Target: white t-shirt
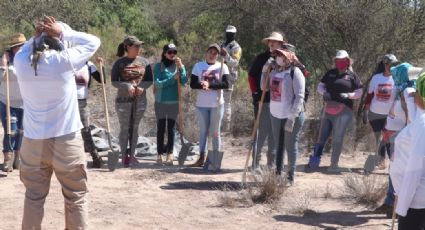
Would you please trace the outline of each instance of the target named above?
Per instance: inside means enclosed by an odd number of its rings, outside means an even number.
[[[27,42],[16,55],[14,61],[19,85],[24,103],[24,117],[23,121],[24,129],[24,137],[32,139],[46,139],[70,134],[78,131],[83,127],[81,123],[77,98],[77,93],[73,68],[78,69],[82,68],[99,47],[100,43],[99,38],[86,33],[69,30],[63,30],[63,40],[73,42],[76,46],[60,51],[51,50],[45,51],[38,62],[37,73],[37,77],[29,59],[33,51],[33,37]]]
[[[389,116],[387,116],[386,124],[385,129],[393,131],[398,131],[404,128],[406,124],[406,115],[401,105],[401,99],[397,99],[394,103],[394,112],[395,116],[396,117],[392,118]],[[409,97],[409,94],[415,92],[415,89],[409,87],[404,90],[403,93],[407,105],[408,115],[410,121],[414,120],[414,119],[416,115],[416,111],[417,109],[414,101],[414,97]]]
[[[291,118],[292,119],[298,116],[298,115],[303,109],[304,98],[305,84],[305,79],[300,69],[298,68],[294,68],[294,72],[293,81],[290,75],[291,69],[286,70],[281,72],[273,71],[270,74],[269,84],[270,92],[270,113],[275,117],[281,119]],[[262,76],[262,81],[264,81],[264,76]]]
[[[406,216],[408,208],[425,209],[425,128],[425,114],[421,114],[416,117],[414,121],[403,129],[396,137],[395,142],[394,158],[390,165],[390,174],[393,186],[398,196],[398,201],[396,211],[400,216]]]
[[[207,61],[203,61],[195,64],[191,73],[199,77],[199,81],[203,81],[205,80],[209,82],[221,81],[222,76],[219,76],[221,65],[220,61],[212,65],[208,65]],[[197,96],[196,106],[199,107],[213,108],[224,103],[223,94],[222,90],[205,90],[199,89]],[[230,73],[226,64],[223,65],[222,75]]]
[[[391,75],[387,77],[381,73],[373,76],[368,89],[368,93],[374,93],[373,99],[372,99],[370,107],[370,111],[378,114],[387,115],[389,112],[395,98],[395,92],[394,81]]]
[[[86,65],[83,66],[80,70],[76,71],[75,75],[75,79],[77,86],[77,95],[78,99],[85,99],[88,97],[89,91],[89,84],[91,76],[91,74],[97,71],[96,67],[93,63],[89,61]],[[89,68],[90,66],[90,70],[89,72]]]

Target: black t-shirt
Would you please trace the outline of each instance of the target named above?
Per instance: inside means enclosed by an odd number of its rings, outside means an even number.
[[[362,87],[361,81],[355,72],[350,71],[344,72],[346,73],[339,74],[337,69],[333,69],[329,71],[322,77],[321,82],[325,84],[326,90],[330,94],[333,101],[339,102],[344,104],[350,108],[353,108],[353,100],[349,99],[345,99],[341,98],[340,93],[350,93]]]

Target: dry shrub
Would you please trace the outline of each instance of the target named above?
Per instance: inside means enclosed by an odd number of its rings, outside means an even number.
[[[345,190],[350,198],[354,199],[358,203],[363,204],[370,207],[374,207],[382,200],[385,195],[387,190],[388,184],[387,180],[381,176],[373,175],[362,175],[350,174],[345,176],[344,180]]]
[[[334,189],[332,185],[328,183],[325,188],[325,193],[324,191],[323,197],[326,199],[332,198],[332,193]]]
[[[290,213],[297,215],[304,215],[313,212],[315,212],[311,210],[311,194],[307,192],[304,192],[300,194],[300,196],[295,197],[294,202],[294,203],[291,207]]]
[[[227,207],[231,208],[240,207],[250,207],[254,204],[253,203],[248,194],[250,194],[245,190],[239,191],[235,191],[232,187],[225,185],[219,190],[223,191],[219,193],[217,197],[219,204],[220,207]]]
[[[287,181],[286,176],[282,175],[276,175],[275,170],[270,170],[266,168],[258,175],[255,175],[252,177],[254,182],[252,186],[248,187],[248,192],[253,203],[271,203],[279,201],[282,197],[287,188]]]

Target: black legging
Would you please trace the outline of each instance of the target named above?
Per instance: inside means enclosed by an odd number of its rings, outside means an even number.
[[[173,151],[174,141],[174,129],[178,112],[178,103],[172,104],[165,104],[155,102],[155,112],[157,123],[157,154],[170,153]],[[164,142],[165,130],[167,126],[167,143],[164,147]]]

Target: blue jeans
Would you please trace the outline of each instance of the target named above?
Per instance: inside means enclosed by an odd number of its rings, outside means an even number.
[[[347,107],[337,115],[333,115],[325,114],[321,121],[321,128],[319,136],[319,145],[324,146],[327,140],[332,132],[332,149],[331,162],[331,166],[336,167],[338,166],[339,159],[342,149],[343,141],[346,129],[352,120],[353,114],[353,110]]]
[[[260,116],[258,130],[255,139],[255,143],[252,154],[253,156],[252,167],[254,168],[258,167],[261,159],[262,148],[267,138],[268,147],[267,158],[267,166],[272,167],[275,161],[274,148],[274,142],[271,123],[270,114],[270,110],[269,103],[264,103],[262,109]],[[259,104],[257,101],[254,105],[254,113],[256,119],[259,108]]]
[[[23,109],[10,107],[10,113],[11,117],[16,117],[17,119],[16,126],[16,130],[11,130],[15,132],[15,134],[11,136],[10,140],[9,141],[9,136],[7,134],[6,111],[6,106],[4,103],[0,102],[0,113],[2,125],[4,130],[3,145],[3,152],[9,152],[21,150],[20,149],[22,143],[23,131]]]
[[[283,169],[284,150],[286,150],[288,157],[288,167],[289,165],[288,174],[288,179],[293,181],[296,164],[296,160],[298,155],[298,144],[299,136],[302,126],[304,122],[304,112],[301,112],[295,120],[294,126],[292,132],[288,132],[284,129],[287,119],[280,119],[275,117],[271,114],[271,122],[274,141],[278,146],[275,146],[276,160],[276,173],[280,175]]]
[[[220,151],[221,139],[220,130],[221,122],[223,118],[224,110],[224,105],[222,104],[217,107],[212,108],[202,107],[196,107],[197,111],[200,131],[199,140],[199,145],[200,153],[206,154],[207,148],[207,140],[209,134],[212,138],[213,151]]]

